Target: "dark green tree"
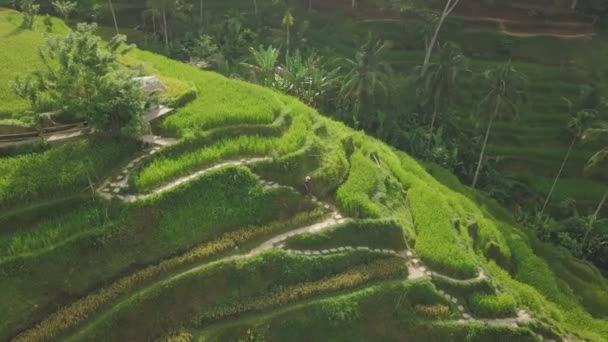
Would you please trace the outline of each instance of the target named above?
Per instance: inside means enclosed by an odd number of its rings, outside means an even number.
[[[52,36],[47,39],[47,47],[40,49],[40,54],[46,66],[46,70],[36,72],[25,77],[19,77],[12,84],[12,89],[20,96],[29,100],[34,110],[50,109],[59,110],[76,118],[87,121],[92,129],[114,135],[119,134],[133,136],[139,134],[143,126],[143,115],[146,99],[140,84],[133,80],[134,74],[125,69],[116,61],[119,55],[128,51],[130,47],[124,48],[125,37],[118,35],[106,45],[95,34],[96,24],[78,24],[76,30],[70,32],[65,36]]]
[[[356,54],[354,59],[346,59],[345,61],[347,72],[343,79],[343,83],[341,91],[343,98],[348,106],[353,109],[355,120],[356,122],[363,108],[376,102],[377,98],[383,96],[388,97],[388,84],[390,72],[390,67],[385,58],[387,52],[391,46],[389,42],[375,39],[369,34],[365,42],[359,49]]]
[[[429,25],[429,34],[425,39],[425,55],[423,63],[423,67],[425,67],[429,64],[440,34],[442,27],[446,20],[454,10],[461,0],[388,0],[389,4],[395,9],[402,12],[411,12],[416,14],[424,20]]]
[[[499,67],[485,71],[483,76],[487,82],[488,93],[480,103],[480,109],[478,112],[487,120],[487,127],[473,180],[472,186],[474,189],[477,185],[485,156],[486,150],[493,124],[496,119],[507,118],[513,118],[519,116],[519,106],[523,99],[523,93],[525,85],[525,79],[524,75],[517,71],[511,63]]]
[[[443,45],[440,51],[439,59],[435,62],[431,62],[425,67],[419,67],[417,71],[419,75],[418,81],[420,85],[418,89],[418,94],[421,99],[424,106],[432,110],[430,134],[429,141],[432,141],[435,125],[441,114],[448,110],[457,87],[458,78],[462,72],[468,70],[468,60],[462,53],[459,47],[452,43],[447,42]]]
[[[64,20],[67,21],[72,13],[76,10],[78,4],[76,2],[68,1],[53,1],[52,4],[56,12],[60,15],[61,15]]]
[[[544,202],[539,215],[543,215],[551,199],[556,186],[561,176],[568,161],[575,144],[581,140],[586,132],[591,126],[595,119],[595,115],[592,111],[581,110],[572,117],[567,126],[569,132],[572,137],[571,143],[570,143],[561,165]]]
[[[17,8],[22,12],[22,20],[21,27],[25,29],[32,29],[34,25],[36,16],[40,11],[40,5],[34,0],[19,0]]]

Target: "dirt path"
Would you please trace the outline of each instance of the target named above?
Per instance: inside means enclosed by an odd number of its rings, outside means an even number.
[[[171,140],[160,140],[165,138],[155,139],[157,142],[162,141],[160,145],[148,150],[143,154],[132,160],[122,169],[119,175],[107,179],[96,191],[99,196],[108,200],[117,199],[123,202],[128,203],[145,200],[149,198],[172,190],[182,185],[193,181],[211,172],[224,168],[234,166],[242,166],[251,165],[272,159],[270,157],[252,158],[246,158],[238,160],[227,161],[198,171],[188,175],[180,177],[147,193],[123,194],[129,187],[130,172],[145,160],[150,158],[157,153],[164,147],[170,146],[178,142]]]
[[[323,221],[274,236],[245,253],[226,257],[212,262],[203,262],[162,280],[155,278],[195,260],[183,255],[169,259],[130,274],[99,290],[82,298],[50,315],[37,325],[21,334],[14,340],[19,341],[30,341],[55,338],[67,330],[85,324],[80,331],[100,320],[122,302],[117,302],[106,308],[105,306],[124,296],[128,299],[137,294],[145,293],[161,282],[166,283],[215,264],[251,257],[272,249],[283,246],[285,240],[291,237],[309,233],[315,233],[330,229],[348,221],[336,208],[313,197],[312,202],[331,211],[331,217]],[[115,198],[125,202],[132,202],[146,199],[172,190],[182,185],[193,181],[213,171],[226,167],[248,165],[268,160],[269,157],[243,159],[234,161],[226,161],[179,178],[146,194],[123,195],[122,191],[127,189],[130,174],[137,165],[159,152],[163,148],[176,143],[176,141],[158,137],[153,140],[162,142],[131,161],[125,166],[119,176],[106,180],[97,191],[100,196],[107,199]],[[407,264],[409,273],[408,279],[418,279],[426,277],[437,277],[459,284],[464,284],[486,278],[482,270],[476,278],[465,280],[456,279],[430,271],[409,251],[397,251],[386,249],[373,249],[365,246],[355,247],[349,246],[318,251],[287,251],[293,254],[316,256],[354,250],[388,254],[404,259]],[[257,175],[258,183],[268,189],[275,189],[283,186],[274,182],[262,180]],[[483,321],[489,324],[511,324],[519,318]],[[458,306],[464,320],[473,320],[472,316],[464,311],[463,306]],[[454,305],[458,304],[457,298],[445,294]],[[148,284],[141,288],[149,279],[156,279],[153,283]],[[203,260],[211,256],[207,255]]]
[[[399,251],[388,249],[371,248],[366,246],[360,246],[356,247],[350,246],[331,248],[320,250],[295,250],[287,249],[286,251],[291,254],[306,256],[316,256],[355,251],[362,251],[396,256],[405,260],[408,267],[408,280],[415,280],[427,277],[434,278],[440,278],[451,283],[461,285],[466,285],[485,280],[487,276],[484,271],[480,269],[478,275],[474,278],[464,280],[458,279],[429,270],[411,251]],[[462,318],[455,322],[461,324],[472,323],[474,322],[502,326],[517,326],[530,324],[533,320],[529,313],[524,310],[519,310],[517,317],[511,317],[495,319],[475,318],[471,313],[467,312],[464,306],[459,304],[459,299],[449,294],[442,290],[438,292],[459,311]]]
[[[331,212],[331,216],[323,221],[274,236],[247,252],[222,258],[216,261],[199,263],[166,279],[156,281],[147,285],[143,285],[150,279],[156,279],[163,274],[170,273],[175,269],[196,261],[192,255],[196,255],[206,248],[206,243],[182,255],[162,261],[158,264],[147,267],[122,278],[103,288],[80,299],[50,315],[34,327],[17,336],[16,341],[34,341],[39,340],[41,336],[45,339],[54,339],[65,331],[85,323],[85,328],[117,306],[120,302],[114,304],[107,308],[105,306],[124,296],[130,298],[135,294],[144,292],[151,288],[160,281],[165,282],[174,280],[185,275],[215,264],[253,257],[271,249],[288,238],[299,235],[323,231],[344,223],[347,221],[334,207],[313,197],[313,202]],[[242,165],[268,159],[269,158],[252,158],[252,159],[221,163],[188,176],[180,178],[169,184],[156,190],[155,194],[167,191],[178,186],[219,168],[236,165]],[[285,187],[274,182],[262,180],[258,176],[258,182],[267,189],[273,189]],[[202,260],[208,259],[214,256],[205,254]],[[89,321],[93,317],[98,317],[93,321]],[[223,254],[228,251],[218,251]],[[295,191],[295,188],[287,187]],[[102,313],[97,312],[101,309]]]

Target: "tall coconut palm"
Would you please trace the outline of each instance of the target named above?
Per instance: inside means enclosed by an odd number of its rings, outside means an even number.
[[[148,8],[156,11],[160,14],[162,21],[162,28],[165,46],[166,49],[169,49],[170,42],[168,24],[168,17],[173,10],[174,10],[176,5],[175,0],[147,0],[146,4]]]
[[[286,63],[289,58],[290,54],[291,40],[291,27],[294,25],[295,21],[290,9],[286,9],[286,10],[282,20],[282,24],[285,26],[286,48]]]
[[[432,141],[432,137],[436,122],[441,113],[448,108],[450,104],[457,86],[457,80],[459,76],[463,71],[468,70],[468,60],[462,53],[459,47],[452,43],[448,42],[443,45],[441,49],[438,62],[431,63],[426,67],[419,67],[417,70],[419,74],[419,82],[421,86],[419,87],[418,96],[422,98],[424,105],[432,108],[432,114],[429,141]]]
[[[556,186],[563,173],[566,164],[576,143],[581,140],[584,134],[590,127],[595,118],[595,114],[590,111],[582,110],[577,112],[569,122],[567,127],[572,137],[572,139],[558,172],[553,182],[549,192],[544,202],[543,206],[539,215],[542,216],[550,202]]]
[[[119,31],[119,29],[116,16],[113,5],[112,0],[108,0],[109,6],[113,20],[116,32],[117,34],[121,33]]]
[[[421,16],[429,25],[429,31],[425,38],[425,55],[423,65],[424,68],[430,63],[433,52],[443,25],[447,19],[455,9],[460,2],[460,0],[389,0],[388,3],[395,9],[401,12],[414,12]]]
[[[373,103],[379,95],[388,96],[388,83],[390,71],[390,67],[385,60],[385,56],[390,47],[390,43],[386,41],[376,40],[369,34],[365,43],[361,46],[356,54],[354,59],[346,59],[345,63],[349,69],[348,73],[344,77],[342,92],[343,98],[346,99],[353,108],[356,116],[358,115],[364,105],[369,103]]]
[[[473,180],[472,186],[474,189],[477,185],[485,156],[487,146],[494,121],[500,119],[514,118],[519,116],[519,107],[523,99],[523,93],[526,81],[524,75],[517,71],[511,63],[485,71],[483,76],[488,83],[488,93],[480,103],[480,108],[489,109],[488,106],[494,110],[477,112],[487,117],[487,127],[482,147]]]
[[[608,172],[605,171],[608,169],[608,146],[606,146],[591,158],[585,170],[585,174],[593,176],[597,176],[599,180],[604,181],[608,180]],[[592,215],[589,221],[587,230],[583,239],[582,245],[585,246],[589,235],[598,219],[601,211],[608,201],[608,190],[607,188],[596,209]],[[608,129],[604,132],[608,135]]]

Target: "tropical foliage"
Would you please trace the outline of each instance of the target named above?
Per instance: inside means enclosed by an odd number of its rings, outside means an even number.
[[[28,100],[34,110],[42,111],[49,109],[62,111],[78,119],[86,121],[94,129],[115,134],[134,136],[143,130],[143,113],[146,100],[140,85],[133,79],[134,73],[121,69],[117,61],[119,53],[124,53],[129,50],[119,50],[127,38],[123,36],[117,36],[103,49],[100,38],[95,36],[96,25],[79,24],[76,30],[63,37],[52,37],[48,39],[46,49],[41,50],[41,56],[47,70],[35,72],[31,75],[17,78],[12,85],[13,91],[19,96]]]

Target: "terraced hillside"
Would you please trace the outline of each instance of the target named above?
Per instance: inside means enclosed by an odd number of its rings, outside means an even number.
[[[386,339],[526,341],[557,339],[603,341],[608,334],[608,283],[593,266],[543,244],[515,225],[511,216],[490,199],[459,184],[452,175],[434,166],[428,170],[408,155],[323,116],[298,101],[271,90],[207,72],[137,49],[122,59],[125,65],[140,66],[145,72],[195,85],[198,96],[154,128],[157,145],[92,137],[50,150],[0,158],[0,340],[32,341],[51,340],[109,341],[166,340],[371,340]]]
[[[459,44],[470,61],[471,75],[478,75],[490,68],[511,60],[516,68],[527,76],[528,84],[525,103],[517,120],[496,124],[490,142],[490,154],[501,159],[502,169],[518,179],[524,181],[542,196],[546,195],[570,142],[563,138],[570,118],[568,105],[564,98],[576,101],[582,88],[593,82],[593,71],[602,74],[606,69],[599,56],[605,55],[608,48],[601,33],[590,34],[588,25],[581,29],[570,32],[580,37],[567,38],[543,35],[545,28],[536,28],[534,23],[540,21],[525,17],[525,9],[519,9],[513,13],[500,11],[512,4],[477,8],[477,4],[464,2],[455,15],[448,20],[442,32],[442,41],[451,41]],[[324,4],[328,9],[306,18],[312,21],[311,41],[321,52],[330,45],[332,53],[349,58],[354,55],[357,47],[353,42],[352,35],[363,36],[369,31],[394,43],[395,47],[387,57],[395,71],[403,75],[411,75],[424,57],[422,50],[411,37],[417,28],[415,20],[402,20],[392,12],[382,12],[370,14],[370,4],[366,2],[361,3],[365,8],[345,16],[341,8],[337,10],[331,6],[342,2],[337,1]],[[570,198],[585,204],[597,203],[602,197],[602,184],[583,178],[583,168],[586,162],[599,148],[597,144],[583,143],[576,146],[572,157],[566,165],[563,181],[557,187],[554,199],[555,204]],[[479,77],[470,77],[466,82],[454,105],[454,116],[460,119],[463,128],[475,135],[476,123],[471,117],[484,93],[484,83]],[[557,18],[557,22],[585,21],[585,18]],[[504,29],[527,33],[519,36],[506,35]],[[487,22],[480,20],[479,15],[495,16]],[[546,19],[547,25],[560,26]],[[522,22],[513,22],[518,14]],[[501,20],[506,27],[500,28]],[[506,45],[508,51],[502,51]],[[546,30],[557,30],[553,27]]]

